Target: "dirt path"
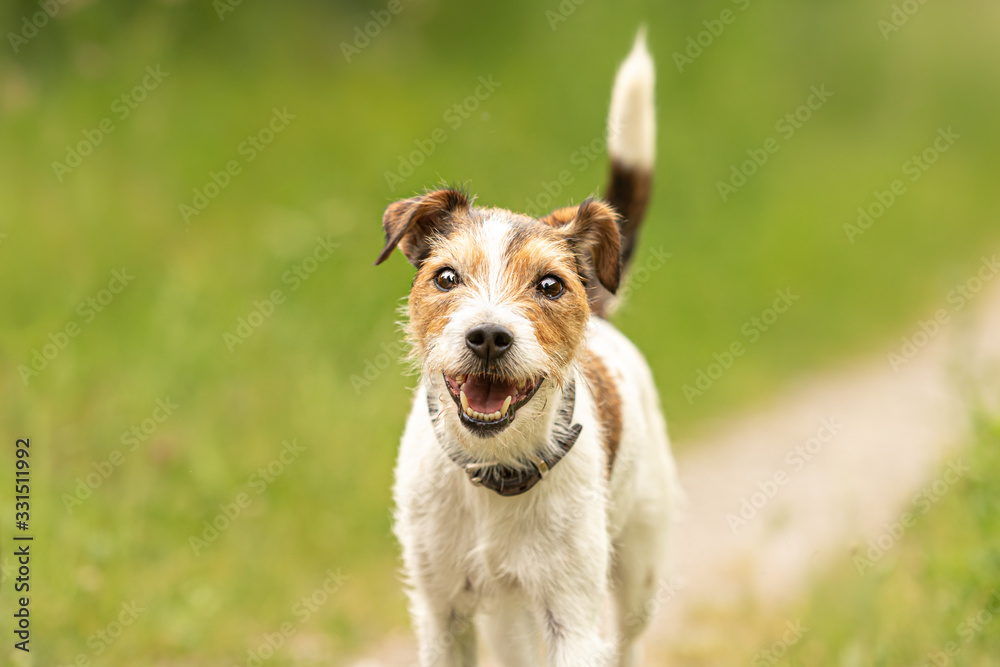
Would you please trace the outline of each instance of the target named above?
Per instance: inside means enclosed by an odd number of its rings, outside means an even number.
[[[726,639],[726,629],[698,620],[704,610],[732,609],[748,596],[775,608],[798,595],[812,572],[837,558],[849,558],[851,546],[879,536],[886,524],[894,522],[923,484],[932,480],[938,467],[964,439],[969,413],[967,398],[973,386],[985,391],[994,409],[1000,407],[997,385],[983,386],[987,378],[1000,378],[1000,285],[988,285],[961,313],[941,299],[951,318],[909,362],[893,370],[885,355],[800,385],[754,414],[730,419],[686,447],[677,462],[688,499],[684,516],[677,522],[670,558],[674,586],[661,588],[652,604],[660,609],[645,641],[648,666],[666,664],[665,656],[680,644],[696,651],[699,644],[711,645]],[[411,640],[397,637],[382,644],[369,656],[351,664],[355,667],[408,667],[415,662]],[[920,330],[918,321],[907,334],[910,338]],[[923,319],[932,319],[933,307]]]

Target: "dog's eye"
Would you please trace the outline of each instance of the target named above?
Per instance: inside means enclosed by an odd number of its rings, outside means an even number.
[[[452,268],[443,268],[435,276],[434,281],[437,287],[443,291],[449,291],[458,285],[459,281],[457,273]]]
[[[553,276],[549,275],[542,278],[537,285],[537,290],[544,296],[549,299],[558,299],[564,291],[564,286],[561,280]]]

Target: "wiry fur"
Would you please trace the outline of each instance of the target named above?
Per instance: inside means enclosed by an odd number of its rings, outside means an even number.
[[[504,210],[476,208],[464,193],[444,189],[391,205],[385,215],[386,246],[378,260],[382,262],[397,245],[418,269],[408,301],[406,331],[422,374],[400,447],[395,486],[395,531],[402,546],[421,666],[475,666],[478,636],[482,636],[501,666],[637,665],[636,639],[647,622],[646,607],[661,579],[667,527],[677,484],[656,389],[645,361],[633,345],[602,318],[634,242],[648,195],[652,160],[652,66],[641,35],[616,80],[610,117],[623,131],[609,142],[613,183],[607,202],[588,201],[537,220]],[[518,466],[554,447],[552,433],[568,382],[577,386],[572,422],[583,427],[574,447],[538,484],[522,495],[504,497],[474,485],[447,453],[456,450],[481,462]],[[486,437],[462,421],[443,376],[483,375],[518,382],[543,378],[541,386],[503,429]],[[514,338],[509,350],[499,359],[483,360],[466,345],[467,331],[484,323],[505,327]],[[547,298],[536,287],[544,276],[555,276],[565,288],[559,298]],[[599,623],[602,607],[610,601],[616,626],[602,633]],[[457,286],[442,290],[434,280],[446,268],[459,277]]]
[[[614,85],[608,121],[608,135],[609,153],[625,167],[652,170],[655,156],[655,114],[653,97],[655,73],[653,61],[646,47],[644,28],[636,38],[632,51],[619,68]]]

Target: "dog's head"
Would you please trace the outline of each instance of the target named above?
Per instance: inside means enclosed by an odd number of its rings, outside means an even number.
[[[500,209],[474,207],[464,193],[446,188],[389,205],[382,220],[387,242],[375,264],[383,262],[397,245],[417,270],[409,297],[407,332],[424,373],[443,394],[445,389],[457,408],[444,410],[450,426],[487,439],[506,430],[520,413],[519,421],[541,414],[546,398],[565,380],[583,341],[590,312],[587,294],[587,282],[597,280],[613,294],[620,278],[620,234],[615,211],[606,203],[590,200],[537,219]]]

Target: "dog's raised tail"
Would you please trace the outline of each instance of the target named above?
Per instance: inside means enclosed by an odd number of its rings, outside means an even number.
[[[607,142],[610,161],[610,174],[604,197],[620,215],[622,274],[627,270],[637,242],[640,228],[650,197],[655,154],[656,132],[654,100],[655,72],[652,58],[646,46],[645,27],[638,31],[632,50],[619,68],[613,86],[607,131]],[[605,291],[599,295],[591,293],[592,305],[600,315],[611,309],[613,300],[610,294]]]

